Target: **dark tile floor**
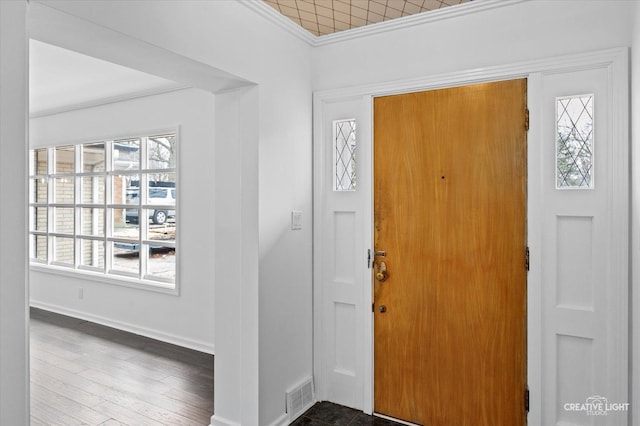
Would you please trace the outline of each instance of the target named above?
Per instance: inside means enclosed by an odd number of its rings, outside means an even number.
[[[317,426],[324,426],[328,425],[341,426],[399,426],[400,424],[392,421],[364,414],[363,412],[339,405],[327,402],[318,402],[293,423],[292,426],[304,425]]]

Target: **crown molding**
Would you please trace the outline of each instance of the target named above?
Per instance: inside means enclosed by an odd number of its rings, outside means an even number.
[[[270,21],[299,39],[305,42],[311,46],[315,46],[317,37],[271,7],[261,0],[240,0],[239,3]]]
[[[315,36],[272,8],[261,0],[241,0],[240,3],[277,25],[296,37],[313,47],[327,45],[410,27],[476,13],[497,8],[518,4],[530,0],[476,0],[465,3],[444,8],[394,19],[325,35]]]
[[[123,94],[115,96],[102,98],[63,106],[35,111],[29,114],[29,118],[38,118],[63,113],[106,105],[120,102],[130,100],[179,91],[185,90],[190,88],[190,86],[174,84],[164,87],[151,89]]]
[[[444,20],[476,13],[484,11],[516,4],[521,3],[528,0],[475,0],[469,2],[444,8],[407,16],[351,29],[321,36],[315,38],[314,46],[319,46],[326,45],[392,31]]]

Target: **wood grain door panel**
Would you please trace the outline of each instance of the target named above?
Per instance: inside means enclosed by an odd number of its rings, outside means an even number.
[[[524,425],[526,418],[523,401],[526,378],[526,273],[524,265],[526,242],[526,79],[375,98],[374,106],[374,249],[386,251],[386,257],[377,257],[376,262],[385,261],[389,278],[383,283],[374,280],[375,317],[374,322],[374,407],[377,412],[419,424],[433,426]]]

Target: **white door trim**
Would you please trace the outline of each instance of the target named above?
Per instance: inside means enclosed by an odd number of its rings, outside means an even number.
[[[599,51],[429,76],[419,78],[314,92],[314,276],[314,372],[318,398],[324,399],[324,384],[322,379],[323,319],[321,314],[322,286],[318,285],[321,274],[323,248],[318,237],[322,234],[323,195],[326,188],[325,166],[322,153],[324,138],[322,127],[325,105],[359,98],[365,110],[359,112],[370,121],[359,127],[362,131],[363,167],[360,172],[372,179],[372,101],[374,96],[411,92],[500,80],[519,78],[529,78],[528,103],[531,114],[528,154],[528,243],[531,250],[531,261],[528,279],[528,354],[527,367],[531,406],[528,418],[529,425],[541,425],[542,393],[542,265],[540,260],[542,220],[539,208],[542,199],[540,146],[542,123],[539,112],[541,107],[540,90],[543,75],[594,68],[608,68],[613,100],[610,120],[612,132],[609,136],[624,143],[614,144],[611,177],[618,184],[612,189],[611,202],[613,223],[610,244],[616,264],[611,265],[611,276],[616,283],[627,283],[615,289],[613,310],[617,313],[613,321],[625,338],[611,343],[612,362],[621,362],[626,365],[629,356],[627,331],[628,327],[629,212],[629,175],[628,47]],[[372,318],[368,309],[363,309],[362,328],[364,353],[360,355],[364,366],[362,410],[369,414],[373,409],[373,351]],[[362,265],[365,266],[367,249],[373,249],[373,235],[370,217],[366,215],[367,219],[362,246]],[[361,284],[363,306],[371,306],[372,300],[370,274],[365,273]],[[363,211],[372,212],[371,194],[363,203]],[[617,394],[627,395],[627,383],[622,379]]]

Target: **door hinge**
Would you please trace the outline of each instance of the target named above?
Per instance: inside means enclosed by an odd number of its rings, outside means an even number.
[[[527,386],[524,393],[524,404],[525,412],[529,412],[530,408],[530,394],[528,386]]]
[[[530,115],[528,107],[526,110],[525,108],[525,121],[524,126],[525,124],[525,130],[528,131],[529,129],[529,119]]]
[[[529,247],[526,247],[525,254],[525,267],[526,271],[529,271],[530,269],[530,251]]]
[[[371,268],[371,249],[367,249],[367,268]]]

